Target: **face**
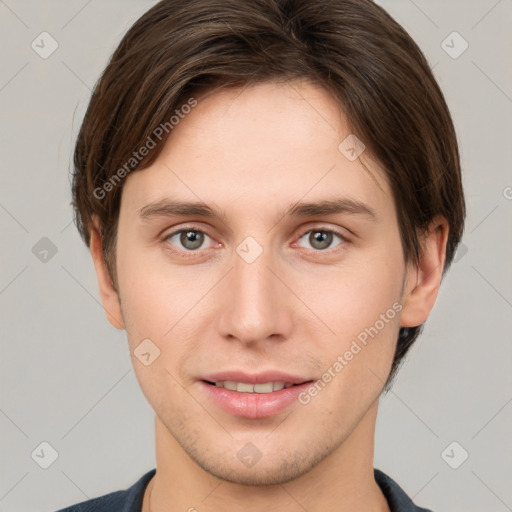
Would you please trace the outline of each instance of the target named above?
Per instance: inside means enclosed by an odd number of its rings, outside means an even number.
[[[122,195],[117,242],[120,311],[128,336],[132,360],[141,388],[167,432],[196,463],[211,474],[233,482],[257,484],[284,482],[302,475],[340,448],[378,398],[390,369],[398,333],[409,268],[404,261],[394,202],[384,173],[367,158],[365,163],[373,175],[365,170],[360,159],[352,160],[338,146],[352,132],[332,97],[324,90],[311,84],[295,82],[293,86],[268,83],[237,90],[227,89],[199,98],[197,106],[175,126],[165,148],[152,166],[127,176]],[[184,203],[199,203],[203,210],[185,207]]]

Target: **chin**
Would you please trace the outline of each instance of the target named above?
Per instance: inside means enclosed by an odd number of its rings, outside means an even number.
[[[255,486],[265,486],[283,484],[293,480],[299,477],[303,474],[307,472],[307,469],[302,469],[298,467],[293,468],[289,467],[286,469],[279,467],[268,468],[262,465],[258,469],[257,467],[240,469],[238,465],[234,464],[230,467],[221,467],[217,464],[212,467],[205,465],[202,466],[204,470],[216,477],[225,481],[240,485]]]
[[[308,472],[331,453],[336,447],[319,446],[316,453],[306,453],[299,451],[287,455],[274,452],[272,460],[268,455],[262,454],[261,458],[249,468],[234,455],[233,459],[226,461],[226,453],[217,455],[213,460],[211,456],[215,454],[211,453],[209,459],[189,453],[190,457],[204,470],[217,478],[240,485],[259,486],[284,484],[300,477]]]

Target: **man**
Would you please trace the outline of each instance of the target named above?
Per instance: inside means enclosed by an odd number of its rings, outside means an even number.
[[[457,140],[447,105],[422,53],[404,30],[382,9],[369,0],[255,0],[162,0],[139,19],[123,38],[95,89],[76,144],[73,198],[77,226],[92,255],[105,312],[112,325],[126,331],[135,372],[144,393],[155,412],[157,466],[129,488],[70,507],[66,511],[218,511],[309,510],[422,511],[389,476],[373,467],[373,444],[379,395],[386,389],[433,308],[441,281],[461,238],[465,214]]]

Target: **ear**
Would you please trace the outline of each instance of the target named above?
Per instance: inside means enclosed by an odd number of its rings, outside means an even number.
[[[102,302],[108,321],[116,328],[121,330],[125,328],[124,320],[122,314],[118,293],[115,288],[106,264],[103,254],[103,247],[100,235],[99,224],[96,217],[94,217],[92,226],[90,232],[90,249],[96,272],[99,289]]]
[[[402,304],[402,309],[400,323],[401,327],[415,327],[424,323],[430,314],[437,297],[442,278],[446,255],[446,247],[449,229],[448,221],[443,217],[438,216],[431,222],[427,231],[420,237],[421,253],[418,265],[410,263],[407,271],[405,289]]]

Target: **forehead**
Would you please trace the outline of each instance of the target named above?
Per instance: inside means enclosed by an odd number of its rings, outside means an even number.
[[[334,98],[323,88],[307,82],[295,82],[286,84],[264,83],[242,88],[225,88],[194,97],[198,104],[174,125],[163,150],[151,166],[128,176],[123,190],[123,201],[138,209],[145,204],[162,199],[171,194],[188,200],[226,202],[233,206],[243,206],[244,200],[268,209],[275,205],[281,208],[302,198],[310,200],[346,196],[372,204],[375,210],[393,210],[394,206],[385,173],[363,152],[358,159],[346,151],[352,143],[356,150],[361,150],[346,120]]]
[[[198,104],[191,113],[174,128],[165,149],[169,151],[186,141],[195,146],[196,153],[202,150],[211,153],[221,147],[228,151],[227,155],[244,154],[256,161],[278,155],[290,158],[294,156],[300,157],[324,148],[336,148],[339,143],[340,133],[350,134],[350,129],[335,100],[324,88],[306,81],[285,83],[268,82],[244,87],[231,87],[205,93],[197,98]],[[294,153],[285,155],[286,149],[293,149]]]

